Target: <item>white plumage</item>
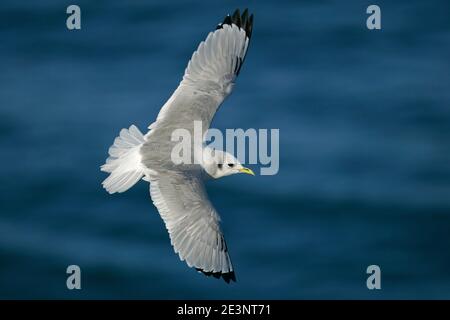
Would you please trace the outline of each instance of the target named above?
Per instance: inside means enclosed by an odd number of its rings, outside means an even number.
[[[205,41],[202,41],[189,62],[181,83],[161,109],[155,122],[149,126],[149,131],[145,136],[133,125],[128,129],[123,129],[109,150],[109,157],[101,169],[110,174],[103,182],[103,186],[109,193],[124,192],[142,178],[150,183],[150,195],[162,218],[168,231],[175,251],[188,265],[206,274],[221,277],[227,282],[235,279],[234,271],[225,241],[219,225],[220,218],[207,196],[203,181],[205,176],[217,178],[240,172],[254,174],[251,170],[243,167],[233,156],[220,150],[200,164],[176,164],[171,161],[171,152],[176,142],[171,141],[171,135],[174,130],[182,128],[193,133],[193,121],[201,121],[203,133],[208,129],[216,111],[226,97],[230,94],[247,52],[253,24],[253,15],[248,16],[248,10],[241,15],[238,9],[232,16],[227,16],[214,32],[210,32]],[[203,150],[193,150],[192,155],[203,154]]]
[[[128,129],[122,129],[119,136],[115,139],[114,143],[109,149],[109,157],[104,165],[100,166],[102,171],[110,173],[109,177],[102,182],[103,186],[109,193],[122,192],[126,191],[144,176],[146,168],[144,166],[141,162],[140,148],[145,141],[144,137],[137,127],[133,125]]]

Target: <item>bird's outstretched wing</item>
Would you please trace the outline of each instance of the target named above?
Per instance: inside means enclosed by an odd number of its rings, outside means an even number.
[[[185,71],[181,85],[190,87],[201,92],[218,95],[221,99],[220,104],[231,91],[233,82],[239,73],[245,57],[252,31],[253,15],[249,17],[246,9],[241,17],[239,10],[236,10],[232,16],[226,16],[223,22],[219,24],[214,32],[210,32],[206,40],[200,43],[198,49],[194,53]]]
[[[225,98],[231,93],[234,82],[243,64],[247,51],[252,32],[253,22],[253,15],[248,16],[248,10],[244,11],[242,15],[237,9],[232,16],[227,15],[222,23],[218,25],[215,31],[209,33],[205,41],[201,42],[188,64],[183,79],[178,87],[161,109],[155,122],[150,125],[150,131],[146,137],[146,142],[141,150],[144,164],[148,167],[156,170],[158,166],[162,166],[166,169],[176,170],[171,162],[165,162],[160,159],[170,159],[170,154],[176,142],[171,141],[171,134],[177,129],[186,129],[193,135],[194,121],[201,121],[202,127],[202,135],[206,132],[218,108]]]
[[[219,225],[219,217],[209,200],[200,177],[192,176],[181,173],[168,172],[150,177],[150,191],[151,197],[161,216],[170,235],[171,243],[181,260],[185,260],[189,267],[194,267],[207,275],[212,275],[218,278],[222,277],[226,282],[235,281],[235,276],[224,238]]]

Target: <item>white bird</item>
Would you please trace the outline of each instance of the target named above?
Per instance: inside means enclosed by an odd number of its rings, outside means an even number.
[[[212,275],[217,278],[221,277],[228,283],[235,280],[235,274],[223,235],[219,225],[220,217],[209,200],[203,182],[205,178],[218,178],[237,173],[253,174],[252,170],[246,168],[232,155],[224,151],[206,152],[208,147],[203,144],[200,150],[192,143],[193,158],[202,153],[202,162],[175,164],[171,159],[171,152],[177,142],[171,140],[171,135],[174,130],[182,128],[188,130],[193,135],[194,121],[202,121],[202,133],[206,132],[218,108],[231,92],[246,55],[252,32],[253,18],[246,9],[242,15],[237,9],[232,16],[227,15],[222,23],[202,41],[189,62],[181,82],[178,87],[161,109],[155,122],[150,125],[145,137],[134,124],[127,129],[122,129],[109,150],[109,157],[100,169],[110,174],[101,184],[109,193],[124,192],[141,179],[150,182],[150,195],[162,218],[169,233],[172,246],[181,259],[186,261],[189,267],[193,267],[207,275]]]

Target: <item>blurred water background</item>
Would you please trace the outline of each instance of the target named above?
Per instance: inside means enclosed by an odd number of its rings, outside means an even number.
[[[25,1],[1,0],[0,13],[0,298],[186,298],[190,299],[247,298],[295,299],[316,298],[450,298],[450,26],[448,1],[376,1],[382,11],[382,31],[368,31],[366,25],[368,1],[228,1],[224,2],[170,1],[76,1],[82,11],[82,30],[68,31],[65,24],[68,1]],[[149,197],[147,183],[141,182],[125,194],[110,196],[100,187],[105,175],[98,170],[107,155],[107,149],[121,128],[133,123],[143,129],[151,123],[180,80],[190,55],[225,14],[247,6],[255,15],[253,42],[232,96],[223,104],[212,125],[217,128],[280,128],[280,172],[274,176],[234,176],[210,183],[207,189],[219,213],[239,281],[233,285],[199,275],[174,255],[164,225]],[[382,267],[382,290],[369,291],[366,287],[366,268],[373,263]],[[66,266],[76,264],[82,268],[82,291],[66,289]]]

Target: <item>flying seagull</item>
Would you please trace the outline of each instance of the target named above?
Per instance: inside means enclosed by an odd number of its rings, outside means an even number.
[[[253,18],[246,9],[242,14],[237,9],[232,16],[227,15],[214,31],[209,33],[205,41],[201,42],[188,64],[181,83],[161,109],[156,120],[148,127],[149,131],[144,136],[134,124],[127,129],[122,129],[109,150],[109,157],[100,169],[110,175],[101,183],[109,193],[124,192],[141,179],[150,182],[150,195],[164,222],[170,236],[171,243],[181,260],[185,260],[188,265],[207,275],[222,278],[228,283],[236,280],[226,243],[219,225],[220,217],[209,200],[204,185],[204,180],[211,178],[215,179],[237,173],[253,174],[252,170],[244,167],[232,154],[218,150],[211,151],[203,144],[192,144],[192,158],[200,157],[200,161],[178,164],[171,160],[171,153],[176,143],[170,138],[175,129],[186,129],[193,137],[194,121],[201,121],[203,134],[207,131],[218,108],[231,92],[236,78],[240,71],[246,55],[252,32]]]

